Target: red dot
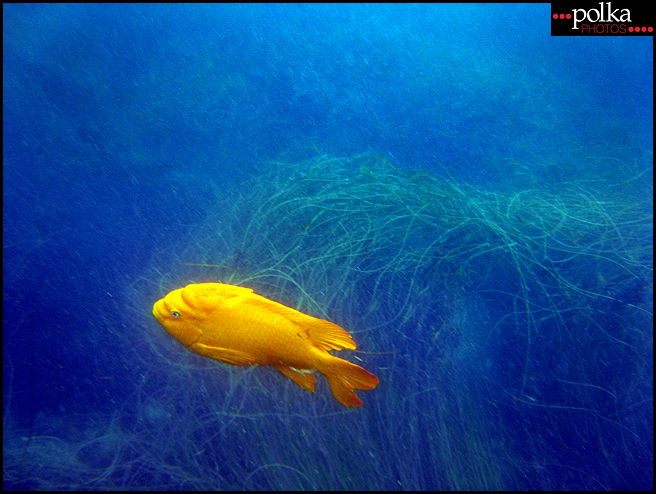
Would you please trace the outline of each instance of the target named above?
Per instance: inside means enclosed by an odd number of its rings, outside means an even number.
[[[633,27],[630,26],[628,29],[629,32],[633,32]]]
[[[649,32],[653,32],[653,27],[649,27],[648,30]]]
[[[642,32],[646,32],[646,27],[642,27],[641,31],[642,29]]]
[[[558,19],[558,14],[553,14],[553,19]]]
[[[565,18],[564,14],[560,14],[560,19],[564,19]]]
[[[567,14],[566,17],[567,19],[571,19],[571,14]]]

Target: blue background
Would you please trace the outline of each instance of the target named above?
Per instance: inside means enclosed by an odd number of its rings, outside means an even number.
[[[3,427],[5,488],[454,488],[480,485],[445,481],[446,473],[419,465],[420,444],[398,444],[400,471],[422,470],[409,481],[388,480],[382,467],[369,466],[359,479],[327,485],[297,464],[272,468],[270,459],[252,456],[243,468],[255,475],[239,480],[204,463],[196,473],[161,458],[152,460],[149,469],[130,469],[145,452],[124,453],[138,426],[130,419],[147,367],[140,357],[140,329],[154,301],[176,286],[168,286],[136,299],[125,289],[154,268],[165,273],[171,266],[155,265],[154,254],[173,253],[194,234],[217,203],[248,195],[253,180],[270,172],[271,159],[297,163],[320,154],[350,156],[367,151],[384,157],[404,173],[427,173],[491,192],[504,190],[519,168],[541,186],[567,179],[582,184],[608,176],[633,181],[643,211],[651,211],[653,111],[653,39],[618,37],[551,38],[549,6],[329,5],[190,6],[186,5],[3,5]],[[546,416],[532,439],[517,433],[510,416],[516,412],[490,399],[486,406],[505,426],[498,432],[506,443],[546,442],[550,448],[516,448],[516,464],[487,487],[569,489],[652,489],[652,352],[649,345],[639,370],[618,364],[612,379],[641,389],[647,399],[624,402],[619,413],[606,415],[614,432],[631,438],[600,447],[569,440],[548,408],[529,411]],[[387,417],[373,412],[377,391],[362,393],[369,423],[409,420],[400,403],[387,403]],[[632,306],[651,316],[651,260],[645,258],[643,280],[630,296]],[[111,457],[80,447],[110,428],[120,454]],[[634,329],[649,341],[652,328],[649,317]],[[293,471],[303,472],[298,484],[276,477]],[[324,460],[340,475],[339,460],[328,451]],[[263,433],[250,435],[244,441],[279,441]],[[185,478],[214,478],[207,484],[185,482]],[[174,466],[184,473],[167,477],[162,472]],[[651,232],[645,232],[642,245],[651,245]],[[152,421],[153,431],[172,426]],[[422,351],[399,343],[398,351]],[[583,415],[574,421],[582,428],[588,419]],[[366,366],[375,373],[383,360]],[[272,376],[273,395],[280,377]],[[454,464],[470,461],[454,455]],[[174,410],[165,420],[178,421]]]

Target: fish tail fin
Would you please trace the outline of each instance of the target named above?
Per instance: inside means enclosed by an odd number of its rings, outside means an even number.
[[[348,407],[357,407],[363,404],[354,391],[354,389],[368,390],[373,389],[379,384],[379,380],[376,376],[359,366],[337,357],[331,356],[323,372],[326,377],[334,396],[341,405]]]

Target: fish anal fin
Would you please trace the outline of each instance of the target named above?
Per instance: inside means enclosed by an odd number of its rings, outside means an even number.
[[[255,357],[244,352],[227,348],[215,347],[199,343],[194,343],[188,348],[196,353],[205,357],[221,361],[228,364],[241,366],[248,365],[256,365],[257,363]]]
[[[316,383],[316,379],[314,374],[310,371],[301,373],[289,367],[280,365],[273,366],[284,375],[290,379],[299,386],[304,389],[311,392],[315,392]]]

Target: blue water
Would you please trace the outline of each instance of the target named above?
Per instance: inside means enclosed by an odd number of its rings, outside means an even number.
[[[248,193],[250,181],[270,171],[272,160],[296,163],[320,154],[349,157],[366,151],[386,158],[404,176],[422,172],[491,193],[544,188],[566,181],[611,197],[620,209],[643,212],[627,219],[618,247],[631,254],[631,280],[616,290],[596,272],[581,273],[582,284],[597,276],[602,296],[591,307],[599,324],[598,347],[617,346],[615,361],[591,363],[578,387],[583,394],[604,381],[603,398],[587,395],[586,406],[562,400],[557,382],[521,385],[522,396],[512,393],[484,406],[501,428],[496,430],[513,456],[496,478],[488,487],[534,489],[652,489],[653,479],[652,227],[651,222],[653,147],[653,43],[651,37],[550,38],[549,6],[333,5],[200,6],[178,5],[3,5],[3,427],[5,488],[340,488],[407,489],[472,487],[422,463],[425,444],[400,443],[393,454],[357,435],[357,447],[362,448],[361,478],[326,485],[315,471],[322,468],[351,479],[329,447],[320,447],[322,461],[283,465],[245,450],[243,468],[253,475],[235,479],[227,468],[203,461],[194,473],[182,459],[207,447],[194,439],[180,442],[180,459],[151,457],[149,469],[126,466],[146,454],[135,445],[132,455],[121,452],[112,468],[101,451],[73,451],[111,425],[124,438],[136,432],[136,397],[145,378],[148,347],[135,328],[162,293],[154,284],[148,298],[137,301],[125,290],[155,268],[165,274],[167,265],[152,265],[159,254],[179,250],[216,204]],[[525,365],[524,343],[510,336],[492,346],[483,361],[466,362],[465,368],[485,367],[500,389],[510,389]],[[411,423],[402,402],[377,403],[377,390],[361,393],[371,426]],[[532,366],[546,375],[587,362],[587,349],[558,360],[561,346],[538,351]],[[453,318],[483,324],[472,312],[485,310],[497,322],[514,310],[469,295],[468,311]],[[173,427],[181,414],[180,403],[161,418],[156,407],[149,408],[151,430]],[[561,323],[571,329],[571,342],[589,341],[591,328],[564,314]],[[466,473],[469,468],[465,445],[449,461]],[[632,192],[619,198],[598,185],[608,183]],[[394,349],[406,355],[425,351],[409,342]],[[185,483],[184,477],[217,479],[208,485]],[[266,434],[258,429],[243,440],[265,442]],[[464,425],[446,423],[439,430],[458,434]],[[301,471],[295,485],[276,476]],[[385,456],[399,471],[387,478]],[[63,455],[74,457],[77,463],[55,460]],[[411,427],[428,427],[424,416]],[[458,388],[442,393],[456,399]]]

